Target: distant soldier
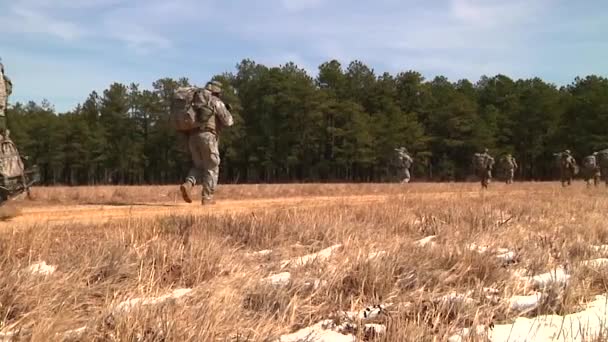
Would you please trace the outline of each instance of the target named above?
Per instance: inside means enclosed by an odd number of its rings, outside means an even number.
[[[481,184],[482,188],[487,188],[492,178],[492,171],[495,161],[493,157],[489,153],[489,149],[485,148],[483,153],[476,153],[474,156],[473,161],[475,169],[477,175],[481,180]]]
[[[7,127],[6,122],[6,113],[8,105],[8,98],[12,92],[12,83],[9,77],[5,75],[4,67],[0,60],[0,134],[4,137],[8,137]]]
[[[204,89],[194,91],[192,105],[196,115],[198,126],[187,133],[188,139],[188,148],[191,154],[193,165],[184,183],[179,187],[183,198],[186,202],[191,203],[190,190],[198,183],[202,183],[202,204],[215,204],[213,197],[218,182],[220,159],[218,144],[220,131],[224,127],[233,126],[233,118],[228,106],[221,100],[222,90],[221,83],[214,81],[207,83]],[[189,88],[184,88],[184,93],[191,94]]]
[[[413,163],[413,159],[412,158],[405,147],[401,147],[394,150],[397,152],[397,164],[400,182],[403,183],[409,183],[411,177],[410,173],[410,169]]]
[[[515,158],[513,157],[511,153],[507,153],[505,157],[504,158],[504,167],[506,179],[506,184],[512,184],[514,180],[515,171],[518,167],[518,165]]]
[[[562,185],[564,188],[566,185],[570,186],[572,182],[573,178],[578,172],[578,167],[576,161],[572,156],[570,150],[566,150],[556,155],[559,157],[560,172],[560,176]]]
[[[583,159],[582,166],[583,176],[588,187],[591,185],[589,180],[593,179],[593,182],[596,187],[598,186],[601,178],[600,167],[597,158],[599,152],[595,152],[591,155],[587,156]]]
[[[604,149],[597,152],[596,153],[596,160],[600,170],[601,177],[604,179],[606,186],[608,186],[608,149]]]

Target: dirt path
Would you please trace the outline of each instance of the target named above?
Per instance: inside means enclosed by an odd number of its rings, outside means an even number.
[[[104,205],[100,204],[86,205],[41,205],[21,208],[19,215],[8,220],[0,223],[0,228],[9,228],[15,226],[42,224],[43,225],[51,225],[78,222],[79,223],[102,223],[117,219],[136,218],[150,218],[175,214],[213,215],[263,210],[279,210],[293,208],[306,208],[333,205],[357,206],[369,203],[410,197],[439,199],[440,198],[451,198],[485,196],[491,197],[504,195],[504,192],[488,193],[483,195],[478,191],[456,191],[452,192],[432,192],[410,193],[397,195],[393,194],[381,194],[375,195],[287,197],[247,200],[219,200],[215,206],[202,206],[197,202],[190,204],[181,202],[149,203],[137,203],[121,205]],[[510,191],[509,195],[524,193],[524,191]]]

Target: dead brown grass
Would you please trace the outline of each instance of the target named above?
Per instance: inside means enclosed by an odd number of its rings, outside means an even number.
[[[504,299],[527,292],[523,285],[513,279],[513,270],[524,269],[533,275],[602,255],[588,247],[608,243],[604,212],[608,204],[606,189],[561,188],[556,184],[521,184],[511,187],[499,185],[482,194],[474,184],[412,184],[405,188],[397,185],[317,185],[221,186],[218,199],[249,199],[297,196],[335,196],[377,193],[390,195],[383,201],[352,206],[339,200],[322,207],[293,208],[277,211],[266,209],[218,215],[169,215],[152,219],[135,217],[102,224],[69,224],[49,226],[42,221],[9,228],[0,235],[0,332],[19,331],[25,340],[146,341],[266,341],[331,317],[339,321],[339,310],[358,310],[372,304],[395,303],[377,321],[389,328],[382,341],[442,341],[461,327],[510,321],[515,317],[505,309]],[[166,201],[175,187],[35,188],[36,206],[55,203],[117,203]],[[532,314],[574,312],[595,295],[608,292],[606,272],[583,268],[573,271],[572,283]],[[193,288],[193,294],[175,304],[142,306],[125,313],[114,312],[118,303],[130,298],[159,296],[180,288]],[[344,246],[330,259],[304,266],[281,268],[281,261],[321,250],[336,244]],[[519,263],[505,265],[494,257],[468,250],[467,245],[473,243],[518,251]],[[39,260],[58,267],[51,275],[33,275],[25,269]],[[285,271],[292,273],[289,282],[280,287],[262,282],[262,278]],[[471,291],[472,305],[441,301],[443,295]],[[436,248],[415,246],[414,241],[437,234]],[[482,290],[487,287],[496,288],[502,301],[488,300]],[[65,331],[87,326],[85,334],[65,335]],[[262,250],[272,250],[268,255],[258,256],[251,253]],[[370,259],[369,253],[382,251],[386,253]]]

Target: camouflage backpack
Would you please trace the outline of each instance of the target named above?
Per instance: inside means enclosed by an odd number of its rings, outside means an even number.
[[[585,168],[586,169],[595,169],[597,166],[596,157],[592,155],[588,156],[583,159],[583,165]]]
[[[597,157],[597,163],[598,163],[600,167],[605,169],[608,168],[608,149],[604,149],[604,150],[599,151]]]
[[[176,130],[182,132],[188,132],[199,127],[209,119],[214,113],[211,98],[211,93],[200,88],[194,87],[180,87],[175,92],[172,98],[170,113],[171,122]]]
[[[473,164],[476,171],[483,171],[487,170],[488,166],[488,160],[484,154],[480,153],[475,153],[473,159]]]

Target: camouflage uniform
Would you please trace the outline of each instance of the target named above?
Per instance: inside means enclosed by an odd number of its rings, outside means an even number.
[[[411,165],[413,164],[413,160],[405,147],[401,147],[394,150],[397,152],[397,162],[399,177],[401,183],[409,183],[411,178],[410,171]]]
[[[0,63],[0,134],[5,135],[7,127],[6,126],[6,112],[8,105],[8,98],[12,92],[12,83],[9,77],[4,74],[4,67],[2,63]]]
[[[493,157],[488,153],[488,149],[486,147],[483,154],[479,154],[481,155],[479,156],[485,160],[485,169],[481,170],[479,170],[480,174],[478,175],[481,179],[481,184],[482,188],[488,188],[489,183],[491,182],[492,176],[492,171],[495,161]]]
[[[590,186],[590,180],[593,179],[594,186],[598,186],[601,178],[600,167],[598,163],[597,157],[598,153],[596,151],[593,155],[588,156],[583,159],[583,165],[582,172],[583,170],[583,175],[588,186]]]
[[[194,165],[190,170],[184,183],[180,186],[180,190],[185,201],[191,203],[190,190],[198,183],[202,183],[202,204],[214,204],[213,196],[218,182],[220,160],[219,151],[219,136],[220,132],[223,127],[228,127],[233,125],[233,118],[227,106],[223,102],[220,98],[221,94],[221,84],[218,82],[209,82],[203,91],[213,93],[212,99],[213,115],[197,129],[188,134],[188,147]],[[196,108],[197,111],[202,108]]]
[[[600,168],[600,172],[601,176],[605,181],[606,186],[608,186],[608,149],[607,149],[596,152],[596,159]]]
[[[570,150],[566,150],[559,155],[560,161],[560,175],[562,186],[571,185],[573,178],[576,173],[577,166],[576,161],[572,156]]]
[[[515,171],[518,167],[518,165],[515,158],[510,154],[510,153],[506,155],[505,160],[506,184],[512,184],[514,180]]]

